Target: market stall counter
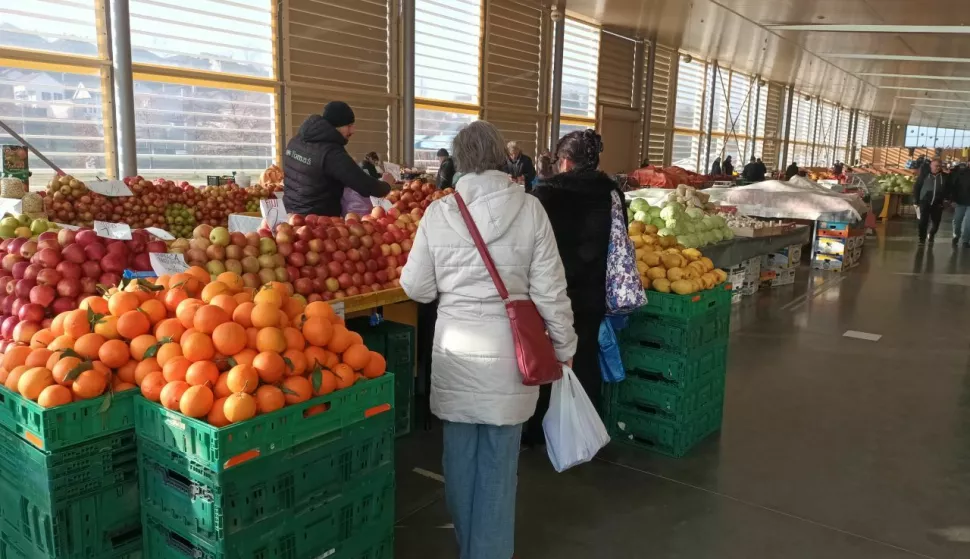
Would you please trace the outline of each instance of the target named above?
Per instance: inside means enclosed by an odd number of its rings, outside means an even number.
[[[811,242],[812,231],[811,227],[804,225],[797,225],[789,232],[778,235],[759,237],[735,237],[734,239],[706,246],[704,252],[713,262],[716,267],[725,269],[732,268],[754,257],[776,252],[793,245],[805,245]]]

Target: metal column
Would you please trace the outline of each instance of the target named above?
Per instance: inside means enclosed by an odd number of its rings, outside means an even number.
[[[707,129],[706,152],[704,169],[702,169],[703,173],[707,173],[711,166],[710,151],[712,143],[712,135],[715,104],[716,93],[715,92],[718,85],[719,70],[718,61],[716,60],[712,62],[713,66],[712,77],[713,83],[710,89],[711,95],[708,121],[707,124]]]
[[[555,22],[553,74],[551,103],[550,138],[549,150],[554,155],[559,138],[561,109],[563,62],[563,54],[565,31],[565,17],[562,10],[558,9],[552,13],[558,14],[558,18]]]
[[[787,161],[792,119],[792,111],[794,96],[794,88],[789,86],[789,94],[787,102],[787,107],[785,115],[784,132],[783,144],[781,158],[778,164],[779,170],[785,170],[787,167]]]
[[[402,116],[401,120],[403,144],[403,164],[407,166],[414,166],[414,158],[415,120],[414,114],[415,98],[414,88],[415,76],[415,0],[402,0],[401,5],[402,13],[401,38],[403,43],[402,94]]]
[[[114,98],[116,115],[115,122],[117,137],[118,164],[119,178],[137,175],[136,133],[135,122],[130,40],[129,13],[129,0],[110,0],[111,42]]]
[[[760,75],[755,78],[755,83],[757,88],[756,99],[754,107],[754,121],[749,131],[751,132],[749,142],[752,148],[751,157],[758,157],[755,147],[757,142],[757,133],[759,120],[760,100],[762,92],[762,79]],[[747,160],[747,152],[745,148],[745,152],[741,159],[742,166]],[[762,140],[762,153],[764,149],[764,140]],[[751,113],[749,104],[749,106],[749,116]]]

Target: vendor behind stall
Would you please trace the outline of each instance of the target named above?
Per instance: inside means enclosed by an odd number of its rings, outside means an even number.
[[[284,152],[284,171],[286,178],[286,187],[283,200],[287,212],[306,215],[342,216],[341,199],[345,186],[362,196],[385,197],[390,191],[395,178],[386,172],[380,180],[373,178],[358,166],[345,147],[355,130],[355,116],[349,105],[340,101],[332,101],[326,105],[322,115],[312,115],[305,120],[296,136],[289,141]]]

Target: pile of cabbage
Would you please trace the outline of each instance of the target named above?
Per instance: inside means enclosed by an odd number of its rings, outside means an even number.
[[[658,229],[658,236],[662,237],[675,236],[678,244],[688,248],[696,248],[734,238],[734,232],[729,228],[725,218],[718,215],[708,215],[702,209],[695,207],[686,207],[683,203],[672,200],[665,201],[662,206],[651,206],[646,199],[638,198],[631,202],[628,212],[629,221],[637,221],[647,225],[655,225]]]
[[[883,192],[888,193],[912,194],[915,181],[914,177],[907,176],[899,174],[891,173],[877,178],[877,182]]]

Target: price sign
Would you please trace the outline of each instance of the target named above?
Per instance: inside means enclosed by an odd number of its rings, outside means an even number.
[[[185,272],[189,267],[184,258],[183,254],[175,253],[149,253],[150,263],[154,272],[159,275],[170,275]]]
[[[343,301],[339,301],[335,302],[329,302],[335,314],[341,318],[341,319],[345,319],[345,305]]]
[[[0,198],[0,215],[6,214],[8,213],[14,215],[22,213],[22,200],[10,198]]]
[[[124,197],[133,195],[128,186],[122,180],[103,180],[99,181],[92,181],[85,184],[93,192],[109,197]]]
[[[373,196],[369,198],[371,202],[374,207],[380,207],[386,210],[390,209],[394,205],[390,201],[384,198],[378,198]]]
[[[162,240],[173,240],[176,238],[170,233],[160,228],[154,227],[149,227],[144,229],[144,230],[158,238]]]
[[[260,201],[260,207],[261,213],[267,224],[270,230],[275,232],[275,229],[278,224],[286,222],[288,217],[282,199],[264,199]]]
[[[237,214],[230,214],[228,220],[228,230],[231,232],[240,232],[244,233],[255,232],[258,230],[261,223],[261,218]]]
[[[275,193],[274,191],[274,196],[278,199],[282,200],[284,196],[284,192],[282,191],[276,191]]]
[[[397,179],[400,180],[401,176],[401,166],[397,164],[389,162],[383,162],[384,171],[392,175]]]
[[[80,230],[80,227],[75,225],[66,224],[60,223],[56,223],[55,221],[54,225],[61,229],[71,230],[72,231],[76,231]]]
[[[121,240],[131,240],[132,238],[130,225],[123,223],[114,223],[99,221],[94,221],[94,230],[98,236],[105,238]]]

